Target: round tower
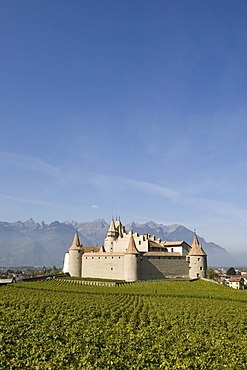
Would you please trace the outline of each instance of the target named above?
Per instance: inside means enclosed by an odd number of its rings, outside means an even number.
[[[78,232],[76,231],[73,242],[69,249],[69,272],[70,276],[79,277],[81,277],[82,256],[82,249],[80,243]]]
[[[206,277],[207,263],[207,256],[201,245],[200,245],[196,234],[195,232],[192,244],[191,249],[188,254],[189,262],[189,277],[192,279],[203,277]]]
[[[69,252],[67,251],[64,256],[63,271],[63,273],[69,273]]]
[[[114,220],[112,218],[111,224],[108,230],[106,239],[105,239],[104,243],[105,251],[108,252],[113,252],[113,246],[114,242],[117,238],[118,236],[118,232],[116,228]]]
[[[138,261],[139,257],[139,253],[136,247],[134,239],[132,230],[130,230],[130,238],[128,248],[124,256],[124,280],[128,282],[131,282],[138,281],[139,273],[139,265]]]

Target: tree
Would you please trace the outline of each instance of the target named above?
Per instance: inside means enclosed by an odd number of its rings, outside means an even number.
[[[211,268],[208,268],[206,273],[206,277],[210,279],[215,279],[218,275],[213,268],[209,267]]]
[[[232,267],[231,267],[226,271],[226,275],[236,275],[236,272],[234,268]]]

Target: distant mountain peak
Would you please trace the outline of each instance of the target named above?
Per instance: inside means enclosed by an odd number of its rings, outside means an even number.
[[[126,225],[126,227],[127,229],[134,228],[139,226],[139,223],[135,221],[132,221],[132,222]]]
[[[101,218],[97,219],[91,222],[95,225],[98,225],[100,227],[107,227],[110,225],[103,219],[99,219]]]
[[[34,218],[31,218],[23,222],[25,225],[33,224],[32,225],[35,223],[33,219]]]
[[[104,219],[98,219],[86,222],[68,221],[63,222],[55,221],[48,225],[43,221],[40,225],[31,218],[25,222],[18,221],[13,223],[3,222],[0,221],[0,253],[1,259],[0,264],[8,266],[13,265],[45,265],[50,266],[54,265],[61,266],[65,252],[70,246],[74,236],[75,228],[80,233],[80,240],[83,245],[102,245],[106,236],[109,225]],[[168,226],[151,221],[141,224],[134,220],[126,226],[126,231],[131,228],[140,234],[150,234],[167,241],[183,240],[189,244],[191,244],[193,238],[194,232],[183,226],[178,224],[168,225]],[[214,243],[208,243],[203,238],[198,236],[200,242],[208,255],[208,262],[209,266],[227,266],[235,264],[233,258],[228,254],[224,248]]]

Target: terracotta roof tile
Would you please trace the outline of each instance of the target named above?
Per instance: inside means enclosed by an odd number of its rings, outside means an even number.
[[[137,254],[139,253],[136,247],[136,245],[134,239],[132,230],[131,229],[130,236],[129,244],[128,246],[127,253],[132,254]]]
[[[192,244],[191,249],[188,254],[188,256],[206,256],[206,254],[203,249],[201,245],[200,245],[196,234],[194,234],[194,236]]]
[[[69,249],[71,250],[73,249],[77,250],[75,249],[81,249],[81,247],[79,237],[78,232],[76,231],[72,244]]]
[[[239,282],[244,279],[243,278],[242,276],[235,277],[237,276],[232,276],[229,278],[229,282]]]

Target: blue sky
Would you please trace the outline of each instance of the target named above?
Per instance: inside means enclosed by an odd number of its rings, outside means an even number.
[[[245,0],[204,1],[88,0],[41,0],[6,0],[0,3],[0,220],[10,222],[32,218],[36,221],[49,223],[55,220],[87,221],[102,218],[109,222],[113,213],[119,215],[125,224],[131,221],[144,222],[151,220],[168,225],[175,223],[194,229],[208,241],[213,241],[232,251],[247,249],[247,104],[247,4]]]

